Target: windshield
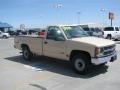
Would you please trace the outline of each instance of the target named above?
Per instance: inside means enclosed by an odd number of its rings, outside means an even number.
[[[62,28],[66,35],[68,39],[73,38],[84,37],[89,36],[83,29],[78,26],[62,26]]]

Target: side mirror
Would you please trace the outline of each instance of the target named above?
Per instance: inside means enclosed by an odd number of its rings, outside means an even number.
[[[65,41],[65,38],[63,37],[57,37],[56,36],[55,41]]]

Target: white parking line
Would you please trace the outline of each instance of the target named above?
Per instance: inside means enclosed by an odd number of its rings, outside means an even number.
[[[28,65],[24,65],[24,67],[29,69],[41,72],[45,71],[44,70],[40,68],[33,66]]]

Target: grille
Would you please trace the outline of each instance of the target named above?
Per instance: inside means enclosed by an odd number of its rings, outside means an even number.
[[[113,46],[104,47],[104,50],[112,49],[115,48],[115,45],[111,45]]]
[[[111,46],[104,47],[104,55],[109,55],[113,53],[114,53],[115,49],[115,45],[111,45]]]

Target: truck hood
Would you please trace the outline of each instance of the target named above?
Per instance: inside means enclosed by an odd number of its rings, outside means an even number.
[[[87,44],[96,46],[97,47],[102,47],[112,45],[116,43],[113,41],[101,38],[93,37],[82,37],[80,38],[76,38],[70,39],[73,41]]]

